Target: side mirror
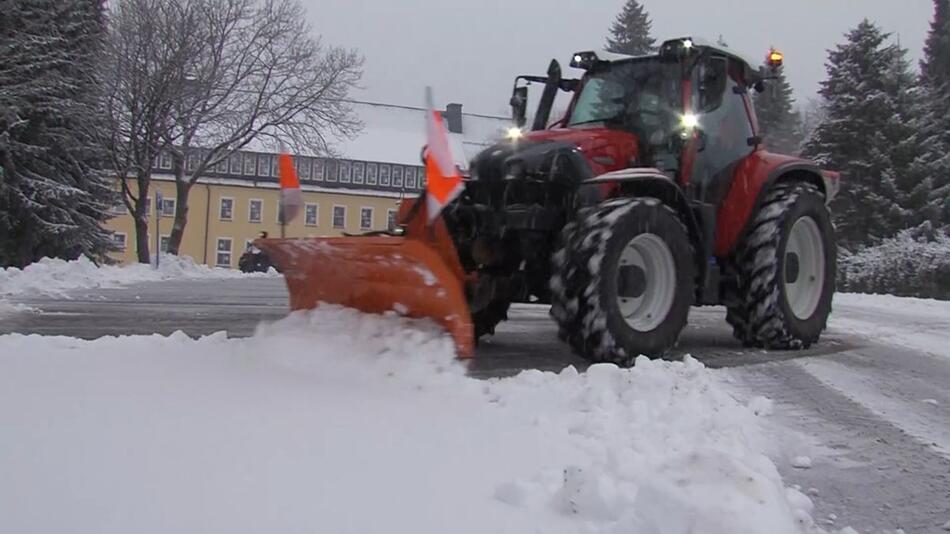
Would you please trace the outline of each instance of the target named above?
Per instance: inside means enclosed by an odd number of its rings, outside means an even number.
[[[526,115],[528,96],[528,89],[526,86],[514,87],[510,103],[512,110],[512,118],[514,123],[518,128],[523,127],[526,122]]]
[[[697,152],[701,152],[705,150],[707,146],[708,137],[703,129],[697,128],[696,132],[697,146]]]

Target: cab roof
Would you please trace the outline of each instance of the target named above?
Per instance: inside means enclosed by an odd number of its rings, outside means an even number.
[[[712,40],[700,36],[698,37],[683,37],[671,39],[663,42],[674,41],[681,41],[690,40],[694,46],[711,49],[741,61],[747,64],[752,68],[756,68],[760,63],[751,57],[728,46]],[[596,51],[598,59],[610,62],[639,58],[653,57],[657,54],[634,55],[618,53],[605,50]]]

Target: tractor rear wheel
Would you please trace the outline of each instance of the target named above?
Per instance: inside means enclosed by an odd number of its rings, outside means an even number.
[[[560,249],[553,257],[553,275],[551,281],[552,303],[551,314],[558,323],[560,336],[580,355],[593,361],[630,365],[639,354],[659,358],[672,348],[686,323],[694,292],[695,268],[692,248],[688,232],[675,211],[654,198],[613,199],[579,213],[578,220],[567,225],[562,232]]]
[[[733,327],[735,337],[747,346],[771,349],[800,349],[808,347],[818,340],[830,314],[836,274],[836,248],[834,230],[824,197],[814,185],[806,183],[786,183],[775,186],[752,221],[749,232],[738,247],[731,264],[738,282],[727,293],[727,320]]]

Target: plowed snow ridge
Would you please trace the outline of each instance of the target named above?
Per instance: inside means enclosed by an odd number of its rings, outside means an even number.
[[[98,266],[84,256],[72,261],[48,258],[44,258],[21,269],[13,267],[0,269],[0,297],[36,294],[64,295],[70,290],[98,287],[116,287],[135,283],[158,281],[173,279],[212,279],[271,276],[280,276],[275,272],[245,274],[237,270],[210,267],[197,264],[190,258],[162,254],[158,269],[146,264],[134,264],[122,266]]]
[[[688,357],[683,363],[641,361],[630,371],[601,364],[580,375],[571,367],[558,374],[530,371],[513,378],[482,381],[469,378],[454,357],[451,342],[435,325],[391,316],[371,316],[340,308],[326,307],[260,327],[252,338],[228,339],[222,333],[195,340],[181,334],[94,339],[0,335],[0,532],[146,533],[185,532],[465,532],[785,533],[817,531],[809,515],[812,503],[805,495],[786,487],[766,453],[776,448],[762,428],[763,398],[740,404],[714,372]]]

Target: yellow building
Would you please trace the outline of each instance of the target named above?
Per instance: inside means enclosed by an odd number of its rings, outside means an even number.
[[[355,108],[364,124],[363,134],[339,147],[341,158],[294,156],[304,200],[303,210],[285,227],[286,237],[330,236],[386,229],[392,225],[400,199],[417,197],[424,188],[424,171],[420,161],[421,148],[425,142],[423,109],[356,102]],[[222,162],[193,186],[188,199],[188,221],[179,253],[207,266],[236,267],[240,256],[261,230],[279,236],[277,154],[258,151],[241,151]],[[498,137],[510,123],[506,118],[461,113],[461,105],[450,104],[443,113],[455,151],[457,162],[463,169],[471,157]],[[164,155],[155,163],[149,197],[149,249],[154,252],[157,234],[163,251],[174,220],[176,193],[170,158]],[[123,263],[136,262],[135,232],[132,218],[124,206],[118,206],[107,225],[120,249],[113,257]],[[160,220],[151,202],[159,189],[163,195]],[[188,157],[187,168],[196,166],[199,153]]]

